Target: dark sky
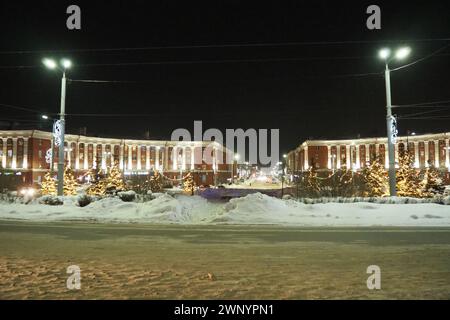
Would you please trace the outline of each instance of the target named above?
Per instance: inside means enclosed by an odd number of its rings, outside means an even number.
[[[67,131],[76,133],[85,125],[90,135],[140,138],[149,129],[151,138],[169,138],[172,130],[182,127],[192,130],[193,120],[203,120],[204,128],[280,128],[281,152],[290,150],[307,138],[338,138],[385,135],[385,89],[383,75],[359,75],[382,72],[385,66],[377,57],[377,49],[387,45],[393,48],[406,44],[412,48],[412,54],[404,64],[421,59],[450,43],[449,1],[376,1],[270,1],[229,1],[35,1],[2,1],[0,11],[1,36],[0,71],[1,84],[0,103],[34,109],[36,113],[0,106],[0,122],[3,128],[10,126],[13,119],[17,128],[44,128],[49,125],[37,120],[40,110],[57,113],[59,109],[60,74],[44,69],[40,62],[43,57],[70,58],[74,64],[67,76],[72,79],[116,80],[125,82],[95,83],[72,82],[67,89]],[[450,46],[430,57],[409,67],[392,73],[392,104],[409,104],[450,100]],[[432,119],[399,119],[399,130],[402,135],[409,129],[418,133],[450,131],[449,108],[428,114],[438,116]],[[74,3],[81,7],[82,28],[79,32],[66,29],[66,7]],[[381,6],[382,29],[373,31],[366,28],[366,7],[374,3]],[[431,108],[405,108],[394,110],[399,115],[427,111]],[[87,113],[128,114],[120,117],[69,115]],[[148,49],[99,50],[95,49],[142,48]],[[392,69],[403,63],[392,62]],[[144,113],[149,116],[135,116]]]

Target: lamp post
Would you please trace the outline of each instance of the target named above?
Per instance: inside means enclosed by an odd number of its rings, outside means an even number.
[[[285,163],[287,156],[286,154],[283,154],[283,161],[281,163],[282,174],[281,177],[281,198],[283,198],[284,194],[284,184],[285,168]]]
[[[387,111],[386,120],[387,130],[388,150],[389,164],[388,168],[389,180],[389,186],[390,196],[396,196],[396,184],[395,161],[395,141],[393,129],[393,124],[394,119],[392,113],[391,93],[390,74],[389,63],[393,58],[400,60],[406,58],[410,52],[410,48],[404,47],[397,50],[394,56],[391,57],[391,50],[387,48],[381,49],[379,52],[379,57],[385,61],[385,76],[386,98],[386,107]]]
[[[47,68],[52,69],[57,69],[62,72],[61,89],[60,115],[59,123],[60,137],[59,152],[57,170],[58,168],[57,177],[58,182],[57,185],[57,192],[58,196],[63,196],[64,178],[64,146],[65,124],[65,108],[66,86],[66,70],[71,67],[71,61],[66,59],[62,59],[59,66],[54,60],[46,58],[47,59],[43,59],[43,63]]]
[[[234,180],[234,172],[236,169],[236,173],[237,175],[238,163],[239,158],[240,160],[240,156],[239,154],[235,154],[234,157],[233,166],[231,172],[232,170],[231,179],[231,183],[232,183],[236,182]]]

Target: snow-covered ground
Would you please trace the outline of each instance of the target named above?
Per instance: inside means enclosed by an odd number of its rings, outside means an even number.
[[[311,204],[289,200],[283,200],[258,193],[254,193],[241,198],[233,199],[226,203],[210,202],[200,196],[193,196],[160,194],[156,199],[144,203],[132,202],[124,202],[118,198],[105,198],[94,202],[84,207],[77,206],[75,197],[65,197],[64,205],[54,206],[40,204],[36,201],[30,204],[6,203],[0,203],[0,219],[14,219],[40,221],[53,221],[76,220],[102,222],[149,223],[206,224],[270,224],[292,226],[450,226],[450,206],[431,203],[385,204],[366,202],[344,203],[319,203]],[[445,202],[449,204],[450,199],[446,198]]]

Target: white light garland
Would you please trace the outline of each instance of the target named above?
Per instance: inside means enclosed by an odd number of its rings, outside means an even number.
[[[53,130],[53,134],[55,146],[58,146],[58,148],[61,144],[61,134],[62,136],[61,127],[61,120],[56,120],[54,123]]]
[[[397,138],[398,134],[397,125],[397,121],[395,117],[393,116],[391,116],[391,139],[394,144],[396,143]]]
[[[52,160],[52,150],[51,148],[46,151],[46,155],[45,157],[46,163],[50,164]]]

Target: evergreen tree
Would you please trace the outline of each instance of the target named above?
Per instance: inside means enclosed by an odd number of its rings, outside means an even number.
[[[312,165],[308,170],[305,176],[303,176],[302,181],[302,188],[306,195],[312,197],[316,197],[320,195],[320,189],[321,191],[320,184],[319,179],[318,179],[316,170]]]
[[[419,176],[418,171],[414,168],[413,163],[413,158],[409,152],[403,152],[399,154],[399,167],[396,171],[396,181],[397,195],[407,197],[422,197],[422,185]]]
[[[96,169],[90,169],[92,176],[91,184],[87,190],[88,195],[104,195],[107,193],[114,193],[120,191],[125,190],[125,184],[123,180],[122,173],[118,167],[117,161],[109,169],[106,175],[102,175],[100,170]]]
[[[77,181],[73,174],[73,171],[69,168],[71,167],[66,167],[64,173],[64,185],[63,187],[64,195],[76,195],[77,193],[78,182]]]
[[[424,191],[423,189],[424,196],[433,197],[434,195],[441,194],[444,190],[445,189],[444,180],[439,171],[435,166],[431,165],[432,166],[428,167],[424,175],[424,179],[422,182]]]
[[[103,180],[104,180],[103,185],[105,192],[116,192],[120,191],[125,190],[125,182],[124,184],[122,173],[118,167],[117,163],[114,163],[109,169],[109,171],[107,175]]]
[[[361,174],[363,177],[365,185],[365,196],[373,196],[380,197],[388,195],[388,176],[387,172],[384,167],[380,162],[378,158],[373,161],[367,166],[362,169]]]
[[[57,193],[56,182],[52,175],[51,175],[50,171],[49,171],[45,174],[44,179],[41,184],[41,191],[42,195],[56,195]]]
[[[150,188],[152,192],[161,192],[163,188],[163,186],[162,175],[158,172],[160,171],[155,170],[153,175],[150,179]]]
[[[192,175],[191,172],[188,172],[188,173],[185,177],[183,184],[183,188],[186,193],[190,193],[191,195],[195,195],[194,194],[195,183]]]

